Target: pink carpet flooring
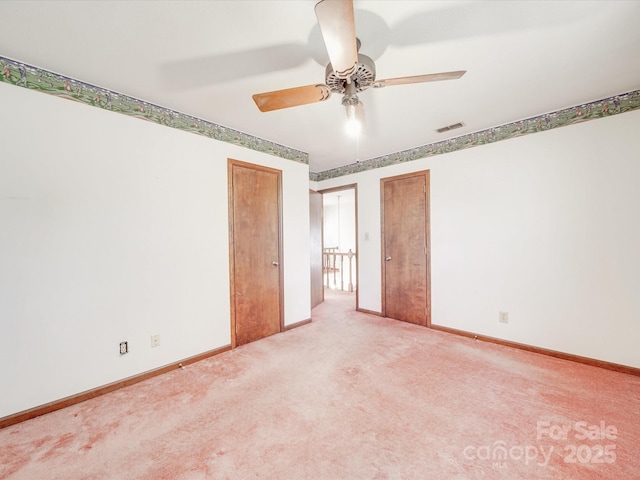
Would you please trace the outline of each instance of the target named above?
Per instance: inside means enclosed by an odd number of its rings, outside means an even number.
[[[0,478],[7,479],[435,479],[441,480],[512,479],[616,479],[640,479],[640,378],[469,339],[353,311],[353,295],[331,293],[326,302],[315,309],[311,324],[247,345],[187,367],[50,414],[0,430]]]

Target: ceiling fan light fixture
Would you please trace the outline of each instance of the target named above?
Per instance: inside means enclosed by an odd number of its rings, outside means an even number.
[[[345,127],[348,133],[353,136],[357,136],[361,133],[363,126],[363,104],[356,95],[345,95],[342,101],[342,105],[345,106],[347,117],[347,121]]]
[[[356,136],[360,134],[362,130],[362,124],[358,119],[355,113],[355,108],[352,114],[350,111],[348,114],[348,118],[346,123],[345,128],[348,134],[352,136]]]

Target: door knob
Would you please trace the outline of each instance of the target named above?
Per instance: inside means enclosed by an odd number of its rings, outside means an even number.
[[[390,261],[391,259],[391,257],[389,256],[385,258],[385,261]]]
[[[273,261],[272,264],[274,266],[278,266],[278,262],[277,261]]]

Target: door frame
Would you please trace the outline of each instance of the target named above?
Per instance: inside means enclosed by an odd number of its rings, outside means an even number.
[[[314,298],[314,287],[313,268],[311,271],[311,307],[312,309],[319,304],[324,302],[324,278],[323,265],[324,257],[323,259],[324,237],[324,218],[323,197],[322,193],[312,189],[309,189],[309,194],[310,200],[313,195],[320,195],[320,236],[320,276],[321,298],[320,302],[315,305],[313,304]],[[310,201],[310,224],[313,228],[312,222],[311,200]],[[310,253],[313,255],[313,251]]]
[[[277,169],[229,158],[227,159],[228,169],[228,206],[229,216],[228,220],[229,240],[229,264],[230,298],[230,308],[231,348],[236,348],[237,344],[236,339],[235,283],[235,249],[234,226],[234,203],[233,168],[236,166],[274,173],[277,175],[278,203],[278,258],[279,294],[279,329],[277,333],[284,332],[284,277],[283,273],[284,269],[283,252],[282,185],[282,171]]]
[[[425,230],[426,264],[426,327],[431,328],[431,253],[430,230],[430,170],[423,170],[380,179],[381,244],[381,315],[386,318],[386,253],[385,234],[384,187],[386,182],[398,180],[418,176],[425,176]]]
[[[360,278],[359,257],[360,253],[360,244],[358,232],[358,185],[356,183],[346,185],[319,190],[317,192],[322,194],[329,193],[333,193],[346,190],[354,190],[355,228],[356,250],[355,263],[356,261],[356,287],[355,291],[356,297],[355,311],[359,311],[359,300]],[[323,233],[323,252],[324,250],[324,231]],[[324,207],[323,209],[323,223],[324,221]],[[324,277],[323,282],[324,284]]]

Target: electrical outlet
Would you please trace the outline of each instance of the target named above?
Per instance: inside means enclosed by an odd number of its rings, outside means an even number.
[[[509,319],[508,312],[499,312],[499,322],[502,323],[509,323]]]
[[[125,342],[120,342],[119,349],[121,355],[128,353],[128,342],[124,341]]]
[[[160,346],[160,337],[157,333],[156,335],[151,335],[151,347],[154,348]]]

